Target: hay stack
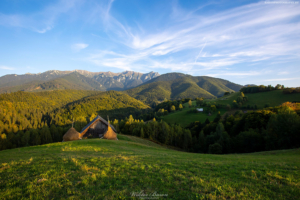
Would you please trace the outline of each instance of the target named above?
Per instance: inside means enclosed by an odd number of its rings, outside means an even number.
[[[76,129],[72,127],[73,128],[71,128],[64,134],[63,138],[63,142],[68,141],[78,140],[82,138],[80,138],[80,133],[76,131]]]
[[[118,140],[117,137],[117,135],[109,125],[108,128],[103,137],[104,139],[117,140]]]

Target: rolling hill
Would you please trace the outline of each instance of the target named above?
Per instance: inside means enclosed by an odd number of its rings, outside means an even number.
[[[156,101],[161,101],[165,99],[170,99],[193,98],[199,97],[210,98],[216,98],[217,96],[221,96],[227,91],[232,92],[237,91],[243,86],[235,84],[226,80],[203,76],[197,77],[192,76],[179,73],[168,73],[155,78],[135,88],[130,89],[125,91],[126,93],[135,98],[144,102],[149,103]]]
[[[19,131],[26,131],[32,129],[42,128],[45,124],[50,126],[52,124],[62,127],[70,125],[74,119],[76,121],[75,126],[80,125],[86,125],[86,119],[92,117],[90,116],[99,114],[105,118],[109,115],[110,119],[123,119],[131,115],[135,116],[147,111],[149,107],[143,103],[123,93],[115,91],[109,91],[103,92],[97,91],[75,90],[53,90],[55,91],[31,92],[19,92],[7,94],[0,94],[0,134],[5,133],[15,133]],[[78,131],[83,127],[77,127]]]
[[[124,118],[129,116],[130,114],[141,113],[146,109],[151,108],[142,102],[133,98],[128,95],[121,92],[115,91],[107,91],[99,94],[94,95],[87,97],[81,99],[68,104],[56,113],[63,116],[69,114],[67,113],[72,113],[76,117],[82,116],[84,117],[88,117],[93,114],[97,114],[102,116],[106,118],[109,114],[110,119],[117,118]]]
[[[267,103],[270,107],[278,106],[285,102],[289,101],[290,102],[296,101],[300,101],[300,93],[284,94],[283,94],[282,90],[272,90],[274,91],[270,91],[255,93],[246,93],[245,96],[248,97],[248,101],[242,106],[246,106],[248,105],[252,106],[257,105],[258,109],[260,109],[264,108]],[[208,101],[213,102],[221,104],[227,104],[232,105],[233,101],[233,100],[237,100],[237,97],[241,94],[237,93],[232,93],[234,94],[227,95],[223,97],[216,99],[210,100]]]
[[[293,199],[300,195],[299,185],[300,181],[299,169],[300,163],[299,157],[300,153],[299,149],[285,150],[245,154],[219,155],[187,153],[163,148],[142,139],[134,140],[126,136],[119,136],[119,140],[115,141],[96,139],[89,139],[70,142],[61,142],[43,145],[0,151],[0,196],[4,199],[140,199],[139,196],[131,196],[137,194],[145,194],[156,198],[158,194],[165,195],[167,199]]]

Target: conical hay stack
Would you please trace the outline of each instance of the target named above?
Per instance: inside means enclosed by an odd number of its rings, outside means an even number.
[[[71,128],[65,133],[63,137],[63,141],[68,141],[79,140],[80,138],[80,133],[76,131],[76,129],[72,127],[73,128]]]
[[[119,140],[117,138],[117,134],[114,132],[110,126],[108,126],[108,128],[106,132],[103,137],[104,139],[117,140]]]

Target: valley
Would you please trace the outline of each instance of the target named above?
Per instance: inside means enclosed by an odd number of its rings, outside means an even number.
[[[95,74],[84,71],[75,71],[45,82],[38,80],[38,88],[28,91],[6,92],[0,94],[0,195],[5,199],[32,198],[64,198],[75,199],[88,198],[105,199],[127,198],[140,199],[136,194],[162,194],[171,199],[180,199],[184,196],[190,199],[222,199],[226,198],[249,199],[291,199],[298,194],[300,178],[298,172],[300,116],[300,96],[297,88],[253,86],[244,87],[222,79],[207,77],[195,77],[178,73],[163,74],[129,89],[120,91],[100,87],[99,80],[94,79]],[[117,133],[117,141],[96,138],[92,138],[68,142],[61,142],[64,134],[72,127],[77,131],[81,130],[98,115],[101,116],[113,126]],[[18,90],[31,84],[31,82],[19,85],[11,86]],[[108,74],[115,77],[123,73]],[[197,112],[196,108],[204,109]]]

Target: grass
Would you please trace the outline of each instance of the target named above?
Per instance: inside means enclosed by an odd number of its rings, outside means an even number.
[[[140,199],[136,197],[131,197],[132,192],[148,194],[168,194],[167,199],[294,199],[300,197],[300,149],[256,153],[250,154],[218,155],[198,154],[174,151],[143,141],[132,141],[132,138],[122,135],[118,141],[94,139],[60,143],[54,143],[45,145],[0,151],[0,199]]]
[[[269,104],[271,107],[278,106],[285,102],[290,101],[300,101],[300,93],[287,94],[283,94],[281,90],[274,90],[274,91],[255,93],[247,93],[244,95],[248,97],[248,102],[247,102],[243,105],[247,106],[248,105],[253,106],[256,104],[258,107],[260,109],[264,108],[266,104]],[[233,100],[236,100],[239,95],[239,92],[237,92],[226,96],[224,96],[217,99],[209,100],[212,102],[214,102],[222,104],[228,104],[232,105]],[[228,98],[225,100],[221,100],[225,98]]]
[[[204,112],[200,112],[196,113],[194,112],[190,112],[196,109],[195,107],[189,108],[188,103],[186,103],[182,106],[184,106],[184,109],[176,111],[167,115],[162,117],[162,119],[168,123],[176,123],[181,125],[181,126],[185,127],[191,123],[197,121],[199,121],[203,123],[207,118],[211,121],[214,120],[217,115],[218,112],[214,112],[211,116],[208,116],[208,114]],[[221,115],[223,115],[226,111],[225,109],[219,109]],[[193,105],[196,106],[196,101],[193,101]]]

